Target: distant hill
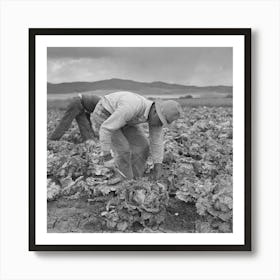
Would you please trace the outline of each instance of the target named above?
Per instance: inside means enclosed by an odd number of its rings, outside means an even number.
[[[131,91],[140,93],[144,95],[161,95],[173,93],[179,94],[202,93],[213,93],[232,94],[232,86],[209,86],[203,87],[193,86],[189,86],[177,84],[172,84],[158,81],[149,83],[133,81],[132,80],[114,79],[108,79],[110,80],[105,80],[93,82],[79,82],[61,83],[57,84],[49,83],[47,85],[47,93],[50,94],[72,93],[79,92],[85,92],[105,90],[116,90]]]

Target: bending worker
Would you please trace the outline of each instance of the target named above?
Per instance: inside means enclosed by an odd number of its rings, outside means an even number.
[[[142,177],[145,169],[145,163],[149,154],[149,143],[150,141],[150,149],[154,164],[154,173],[155,179],[160,179],[162,172],[162,165],[164,149],[163,140],[163,133],[162,129],[163,125],[167,125],[176,120],[181,116],[182,110],[180,106],[177,102],[170,100],[166,101],[156,100],[155,102],[147,99],[142,96],[135,93],[121,91],[123,92],[115,92],[104,96],[97,105],[91,117],[94,121],[93,126],[95,133],[99,135],[102,152],[102,162],[112,161],[111,149],[113,152],[115,164],[121,172],[128,179]],[[140,123],[148,123],[149,127],[149,142],[144,133]]]
[[[94,111],[95,107],[99,101],[100,97],[93,95],[78,94],[78,96],[74,97],[68,106],[64,115],[57,127],[50,137],[50,140],[59,140],[63,135],[69,128],[74,118],[76,119],[83,141],[86,141],[94,138],[95,136],[93,131],[91,122],[90,118],[90,114]]]

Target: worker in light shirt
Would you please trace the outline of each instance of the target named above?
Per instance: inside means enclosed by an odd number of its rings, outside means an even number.
[[[121,174],[128,179],[142,177],[145,169],[145,164],[150,152],[154,163],[154,173],[155,179],[159,179],[162,174],[162,164],[164,151],[162,126],[167,125],[176,120],[181,116],[182,110],[179,104],[173,100],[163,101],[159,100],[153,101],[149,100],[142,96],[132,92],[121,91],[112,93],[105,96],[98,102],[91,116],[93,125],[93,130],[99,136],[102,152],[102,161],[105,162],[112,160],[111,150],[113,151],[114,161]],[[147,122],[149,126],[149,142],[146,137],[140,124]]]

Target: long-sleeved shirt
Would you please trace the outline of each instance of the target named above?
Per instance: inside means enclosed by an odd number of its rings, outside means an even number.
[[[162,126],[152,126],[149,122],[148,117],[153,101],[147,99],[142,96],[135,93],[122,91],[123,92],[118,92],[112,93],[103,97],[101,101],[104,108],[111,113],[111,116],[101,125],[99,133],[100,137],[101,147],[103,151],[110,151],[111,145],[111,140],[112,132],[122,128],[126,125],[133,125],[148,122],[149,126],[149,136],[151,153],[154,163],[162,163],[163,157],[164,148],[163,143],[163,137]]]

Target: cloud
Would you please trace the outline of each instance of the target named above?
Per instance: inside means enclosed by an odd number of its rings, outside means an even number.
[[[232,85],[232,48],[48,48],[48,81],[53,83],[76,81],[94,81],[113,78],[129,79],[148,82],[155,81],[160,81],[184,84],[207,85],[215,85],[219,84],[228,85]]]

